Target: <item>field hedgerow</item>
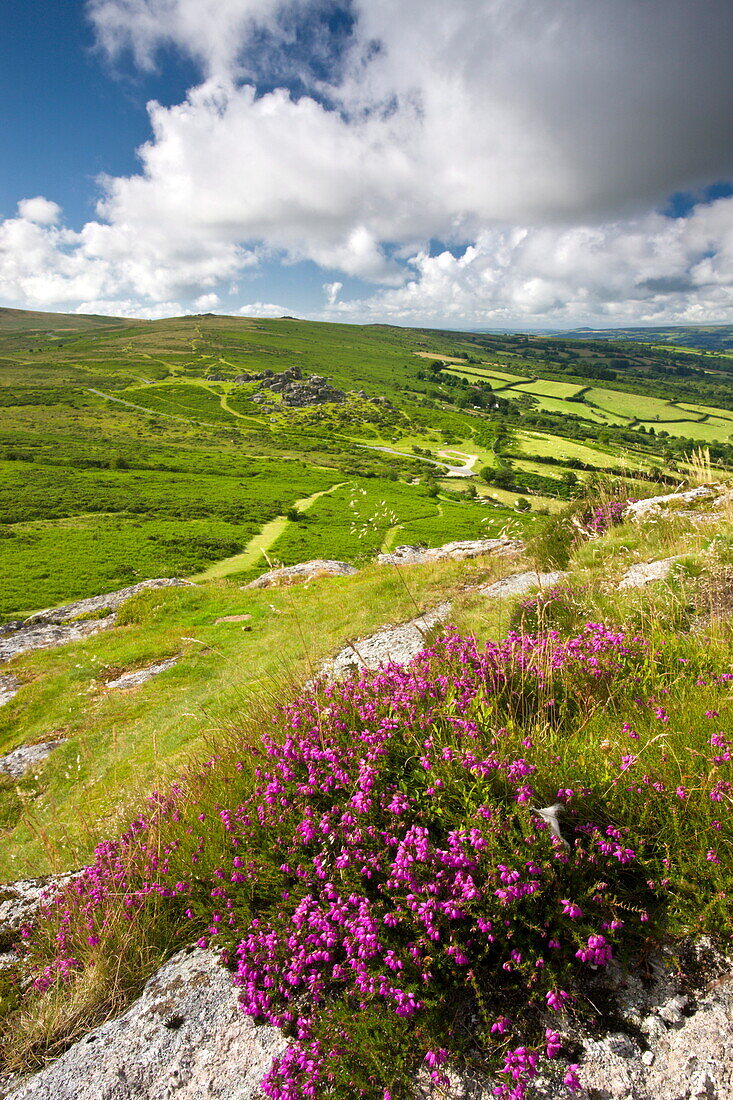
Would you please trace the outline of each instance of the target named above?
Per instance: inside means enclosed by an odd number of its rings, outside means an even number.
[[[120,840],[99,847],[95,863],[47,903],[35,926],[26,930],[23,952],[33,977],[22,1022],[7,1021],[9,1059],[33,1048],[28,1007],[68,996],[104,959],[159,954],[191,940],[221,949],[250,1017],[281,1026],[292,1042],[266,1075],[262,1089],[273,1100],[330,1097],[391,1100],[412,1095],[421,1073],[442,1083],[449,1068],[469,1062],[495,1077],[495,1096],[521,1099],[544,1057],[566,1058],[568,1090],[577,1087],[567,1035],[578,1020],[596,1012],[583,996],[589,975],[659,937],[728,927],[731,918],[731,743],[724,718],[733,677],[708,653],[685,655],[593,622],[575,636],[512,633],[499,644],[451,634],[427,648],[408,666],[393,665],[334,684],[319,683],[278,711],[267,734],[243,738],[232,755],[209,762],[199,782],[157,797]]]

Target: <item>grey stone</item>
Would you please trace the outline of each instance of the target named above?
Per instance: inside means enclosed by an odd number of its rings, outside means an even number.
[[[0,628],[0,664],[24,652],[40,648],[50,648],[76,641],[112,627],[115,622],[115,612],[131,597],[147,589],[190,585],[188,581],[176,578],[158,578],[141,582],[114,592],[38,612],[21,621],[17,621]],[[104,611],[110,612],[105,618],[74,621],[77,617]]]
[[[520,573],[513,574],[498,581],[478,589],[481,594],[492,599],[506,598],[528,593],[538,588],[550,587],[557,584],[565,578],[568,574],[559,571],[544,573],[533,571],[528,571]]]
[[[242,588],[246,589],[257,589],[298,584],[323,576],[348,576],[356,574],[358,570],[354,567],[344,562],[332,560],[317,559],[292,566],[268,571]]]
[[[32,920],[44,900],[54,894],[58,889],[77,876],[80,872],[67,873],[69,874],[44,876],[37,878],[17,881],[6,885],[0,885],[0,943],[10,944],[19,938],[20,928]]]
[[[272,1060],[287,1044],[275,1028],[255,1025],[238,1006],[231,975],[220,966],[213,952],[194,949],[177,954],[148,981],[140,998],[123,1015],[100,1026],[70,1047],[59,1059],[25,1082],[13,1085],[4,1094],[7,1100],[171,1100],[261,1100],[260,1083]]]
[[[389,553],[377,555],[377,563],[385,565],[411,565],[443,560],[463,560],[484,555],[509,556],[520,553],[525,548],[521,540],[503,537],[502,538],[459,541],[449,543],[437,548],[427,548],[416,546],[399,546]]]
[[[14,676],[10,674],[2,674],[0,677],[0,707],[9,702],[18,692],[21,686],[21,682]]]
[[[45,742],[21,746],[0,757],[0,771],[15,779],[20,779],[28,769],[46,759],[65,739],[56,739]]]
[[[718,496],[718,489],[712,485],[703,485],[685,491],[654,497],[646,498],[630,503],[624,511],[624,519],[640,520],[659,515],[671,508],[675,509],[679,505],[701,502],[707,500],[711,501]]]
[[[651,583],[666,579],[675,563],[680,560],[679,556],[674,556],[669,558],[645,563],[637,563],[628,569],[619,583],[618,589],[639,588]]]
[[[161,673],[168,670],[178,663],[179,658],[174,657],[138,670],[127,673],[105,684],[105,688],[123,690],[140,686]]]
[[[384,627],[372,635],[352,642],[322,666],[321,673],[332,681],[359,669],[375,670],[384,664],[391,662],[404,664],[416,656],[426,645],[426,636],[430,630],[446,621],[452,609],[452,602],[443,602],[432,609],[403,624]]]
[[[191,582],[178,578],[155,578],[138,583],[110,593],[77,601],[73,603],[35,613],[25,620],[26,626],[38,623],[66,623],[82,614],[87,614],[105,610],[116,610],[131,597],[148,589],[183,586],[189,586]]]

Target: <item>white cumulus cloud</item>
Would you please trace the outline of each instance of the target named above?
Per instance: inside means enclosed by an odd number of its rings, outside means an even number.
[[[216,293],[207,293],[209,294],[204,294],[195,299],[194,304],[196,308],[202,311],[209,311],[214,309],[221,305],[221,300]]]
[[[60,220],[62,211],[58,204],[41,196],[36,196],[35,198],[23,199],[18,204],[18,216],[26,221],[42,225],[54,225]]]
[[[413,276],[401,288],[383,291],[363,301],[334,302],[331,315],[347,319],[385,319],[404,324],[469,324],[482,327],[501,327],[522,323],[529,327],[576,326],[593,322],[603,326],[634,324],[733,322],[733,197],[696,207],[690,217],[673,219],[655,213],[630,221],[607,223],[599,226],[533,227],[504,226],[482,232],[474,243],[455,255],[447,250],[435,256],[420,252],[411,261]]]
[[[281,317],[289,315],[291,311],[289,311],[287,307],[272,303],[262,302],[255,302],[243,305],[237,309],[237,313],[242,316],[259,318],[262,317]]]
[[[194,304],[220,291],[261,260],[312,261],[333,277],[341,273],[384,287],[358,308],[334,297],[331,309],[390,308],[396,315],[453,318],[582,316],[585,308],[596,315],[677,316],[682,309],[722,319],[729,315],[731,209],[724,199],[701,207],[681,224],[654,214],[674,191],[695,191],[733,175],[733,68],[729,60],[733,10],[730,0],[408,0],[350,0],[353,25],[337,42],[329,20],[337,0],[90,0],[88,7],[101,48],[113,59],[128,53],[142,69],[153,69],[173,47],[197,63],[201,78],[179,104],[149,103],[151,137],[139,151],[140,169],[129,176],[101,178],[97,217],[76,231],[64,228],[57,204],[41,196],[20,201],[17,217],[0,223],[0,296],[7,301],[37,305],[138,299],[144,309],[169,300]],[[443,256],[430,256],[430,241],[449,246]]]

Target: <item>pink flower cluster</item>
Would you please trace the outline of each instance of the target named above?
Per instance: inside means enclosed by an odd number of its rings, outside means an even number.
[[[621,523],[627,506],[634,501],[631,497],[624,500],[611,501],[590,510],[583,514],[581,521],[586,530],[593,536],[600,536],[612,527]]]

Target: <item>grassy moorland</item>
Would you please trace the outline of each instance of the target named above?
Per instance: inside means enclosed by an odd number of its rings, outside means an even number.
[[[356,560],[395,539],[440,543],[453,535],[494,534],[517,516],[514,505],[519,495],[543,511],[597,469],[633,470],[643,478],[683,478],[685,456],[695,444],[709,445],[715,460],[733,463],[729,363],[722,357],[624,343],[463,333],[206,316],[149,322],[5,311],[0,312],[0,534],[4,568],[0,617],[12,618],[60,601],[93,594],[157,574],[199,575],[242,554],[248,576],[268,566],[260,545],[263,528],[282,530],[266,552],[282,562],[322,554]],[[370,534],[369,547],[350,536],[325,499],[299,522],[288,518],[302,500],[346,482],[366,490],[370,508],[395,518]],[[251,376],[295,366],[348,393],[345,403],[291,408]],[[446,482],[451,448],[467,456],[496,501],[490,515],[460,476]],[[511,461],[514,454],[549,467],[543,471]],[[533,436],[546,442],[529,454],[526,442]]]
[[[368,565],[359,574],[293,589],[245,592],[224,582],[144,593],[124,608],[121,625],[78,646],[25,657],[28,682],[13,705],[66,722],[67,744],[16,791],[23,817],[4,848],[7,872],[36,860],[59,869],[90,860],[86,872],[49,904],[25,940],[16,965],[33,980],[21,987],[7,971],[0,989],[3,1067],[39,1062],[128,1001],[163,958],[191,940],[223,949],[230,960],[245,1012],[283,1027],[293,1043],[273,1065],[262,1087],[271,1098],[410,1096],[420,1067],[440,1081],[447,1070],[467,1066],[495,1076],[499,1096],[523,1096],[544,1056],[561,1060],[568,1090],[574,1087],[572,1031],[599,1013],[587,996],[589,978],[615,957],[629,965],[659,941],[673,946],[703,932],[718,940],[731,925],[732,878],[730,580],[733,563],[733,516],[692,519],[684,510],[648,523],[622,523],[622,503],[572,505],[529,541],[525,560],[481,559],[391,570]],[[304,688],[299,683],[341,641],[451,597],[454,625],[427,638],[425,650],[411,665]],[[480,584],[524,567],[564,566],[565,580],[538,596],[489,602]],[[103,682],[122,667],[175,653],[181,664],[124,699],[104,691]],[[633,563],[675,556],[678,561],[668,580],[641,590],[618,589],[619,580]],[[159,793],[146,802],[130,777],[155,772]],[[559,803],[559,836],[536,810]],[[234,611],[251,614],[247,627],[215,620]],[[129,792],[122,806],[112,792],[119,781]]]
[[[0,753],[42,740],[64,742],[21,779],[0,778],[0,879],[88,867],[43,914],[0,983],[0,1071],[37,1064],[128,1001],[161,960],[191,940],[224,948],[236,972],[245,1012],[281,1025],[295,1040],[264,1083],[270,1097],[408,1097],[420,1066],[440,1081],[447,1067],[469,1063],[497,1076],[499,1096],[522,1097],[542,1054],[565,1059],[573,1088],[571,1028],[595,1012],[584,996],[588,968],[731,924],[730,603],[733,523],[728,515],[698,522],[682,514],[646,525],[619,524],[622,498],[654,495],[690,477],[692,446],[704,442],[720,467],[733,466],[733,402],[728,359],[631,343],[203,317],[137,322],[0,312],[0,615],[4,618],[168,573],[195,578],[193,586],[143,592],[124,606],[113,629],[59,649],[26,653],[4,667],[22,686],[0,712]],[[324,658],[349,641],[450,598],[454,624],[411,665],[304,689]],[[375,552],[411,541],[430,545],[505,532],[527,539],[525,558],[447,562],[396,570],[373,564]],[[356,562],[358,574],[291,589],[248,591],[243,585],[275,560],[288,564],[318,556]],[[293,408],[254,376],[296,366],[347,393],[345,401]],[[480,586],[523,568],[565,568],[566,580],[540,597],[488,602]],[[617,588],[629,564],[673,556],[678,560],[668,581],[638,592]],[[107,687],[118,675],[171,657],[178,663],[136,690]],[[536,810],[561,803],[560,837]]]

